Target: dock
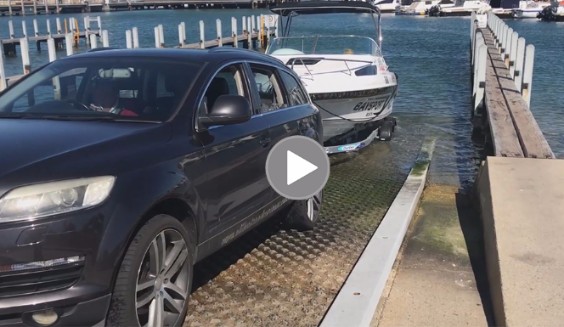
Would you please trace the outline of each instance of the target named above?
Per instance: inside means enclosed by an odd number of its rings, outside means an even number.
[[[526,45],[526,41],[493,14],[489,12],[486,24],[479,24],[475,16],[472,20],[472,41],[474,73],[474,92],[475,102],[473,116],[492,151],[482,163],[476,183],[476,196],[482,219],[485,262],[495,324],[501,326],[523,326],[527,325],[558,326],[564,321],[564,314],[561,309],[564,305],[564,293],[561,286],[564,273],[564,258],[561,254],[564,246],[558,231],[564,226],[563,206],[564,161],[556,158],[538,125],[530,109],[530,99],[534,58],[534,45]]]
[[[276,0],[219,0],[211,1],[189,0],[143,0],[139,1],[133,0],[94,0],[90,1],[72,0],[39,0],[35,1],[25,0],[0,0],[0,16],[18,16],[47,14],[70,13],[84,13],[110,11],[131,10],[180,9],[199,9],[228,8],[263,8],[281,2]]]
[[[81,40],[83,40],[87,49],[95,49],[99,47],[110,47],[110,42],[107,30],[103,30],[100,16],[85,16],[82,31],[77,20],[71,17],[68,22],[64,20],[64,30],[61,20],[56,19],[56,32],[51,34],[50,23],[47,19],[47,34],[39,34],[37,19],[33,19],[34,32],[33,36],[28,35],[25,21],[23,25],[21,38],[15,35],[13,24],[9,20],[9,33],[11,37],[0,41],[2,52],[0,56],[0,91],[14,82],[24,75],[32,72],[32,66],[29,57],[29,44],[35,42],[37,50],[41,52],[41,45],[46,43],[50,61],[57,59],[57,49],[65,49],[67,56],[73,55]],[[216,32],[213,37],[206,38],[204,21],[199,21],[199,40],[195,42],[188,42],[186,34],[186,26],[185,22],[178,24],[178,42],[166,44],[163,25],[160,24],[154,27],[155,48],[173,47],[191,49],[206,49],[223,46],[242,47],[247,49],[264,50],[270,39],[278,34],[277,20],[270,19],[270,15],[253,15],[239,18],[232,17],[230,22],[231,32],[229,36],[222,36],[222,30],[223,23],[220,19],[216,19]],[[18,48],[22,58],[23,75],[6,76],[3,61],[3,56],[17,56]],[[121,46],[127,48],[139,48],[138,28],[134,27],[125,31],[127,43]],[[114,44],[113,47],[121,47]]]

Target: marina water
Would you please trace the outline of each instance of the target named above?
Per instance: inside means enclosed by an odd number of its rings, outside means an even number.
[[[475,173],[480,151],[472,144],[470,119],[471,103],[471,92],[469,56],[470,21],[469,17],[447,17],[433,18],[417,16],[396,16],[382,14],[383,40],[383,52],[390,69],[399,75],[399,91],[394,108],[394,114],[398,119],[397,133],[391,143],[395,151],[408,151],[415,156],[423,139],[428,136],[436,137],[437,145],[431,169],[431,180],[440,183],[469,184]],[[508,25],[536,47],[531,109],[555,154],[559,158],[564,158],[564,68],[564,23],[545,23],[532,19],[528,20],[507,20]],[[161,23],[164,27],[166,47],[172,47],[178,44],[178,23],[186,22],[188,44],[199,41],[198,21],[204,20],[206,28],[206,39],[215,39],[215,19],[220,18],[223,24],[223,36],[231,34],[231,17],[238,18],[238,29],[241,33],[241,16],[268,14],[268,10],[224,10],[191,10],[156,10],[92,13],[101,16],[103,28],[109,31],[110,47],[125,47],[125,30],[135,27],[139,29],[140,47],[154,47],[154,27]],[[8,20],[13,19],[17,37],[21,37],[21,20],[26,19],[28,32],[33,32],[32,18],[37,18],[42,33],[46,33],[45,18],[51,18],[51,29],[55,31],[55,16],[62,19],[77,18],[82,24],[83,14],[72,15],[13,17],[0,17],[0,37],[8,38]],[[335,35],[340,34],[346,24],[354,24],[335,17],[319,20],[311,19],[301,27],[312,33]],[[8,76],[22,74],[21,57],[4,58]],[[34,44],[30,44],[32,68],[37,68],[48,60],[45,44],[42,52],[35,51]],[[409,169],[410,162],[406,162],[403,170]],[[62,56],[66,53],[61,49],[57,56]],[[85,46],[81,45],[80,51],[84,51]],[[299,29],[296,23],[293,30]]]

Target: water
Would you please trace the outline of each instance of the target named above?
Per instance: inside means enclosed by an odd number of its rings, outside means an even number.
[[[383,15],[383,52],[391,70],[398,74],[400,87],[394,110],[399,122],[395,138],[392,142],[392,150],[411,152],[415,156],[423,139],[428,136],[434,137],[438,140],[431,168],[431,180],[438,183],[470,185],[476,171],[478,154],[471,140],[470,112],[471,108],[471,92],[469,58],[470,21],[468,17],[430,18],[426,17]],[[532,111],[557,157],[564,158],[564,119],[560,119],[564,101],[564,23],[545,23],[534,20],[507,21],[529,43],[536,45],[536,53],[531,104]],[[154,26],[164,24],[166,46],[176,45],[178,41],[177,25],[182,21],[186,22],[188,43],[199,41],[198,20],[204,20],[206,27],[206,40],[215,37],[215,19],[222,19],[224,36],[231,34],[231,17],[237,17],[241,31],[240,17],[270,12],[264,10],[155,10],[124,12],[101,13],[103,28],[109,30],[110,46],[125,47],[125,30],[134,27],[139,27],[140,46],[145,47],[154,47]],[[356,26],[358,33],[370,32],[372,27],[366,22],[343,20],[335,16],[296,22],[295,29],[301,28],[310,34],[322,29],[324,34],[341,34],[344,27]],[[9,75],[21,74],[21,58],[6,58],[6,68]],[[40,53],[32,51],[32,66],[37,67],[47,61],[47,50]],[[8,17],[0,17],[0,37],[7,38]],[[13,17],[16,34],[21,34],[21,17]],[[45,16],[37,16],[41,30],[45,32]],[[59,15],[60,19],[75,17],[82,21],[83,14],[71,15]],[[28,30],[33,32],[32,17],[26,17]],[[50,16],[51,26],[55,30],[54,16]],[[404,169],[409,169],[410,162],[406,163]]]

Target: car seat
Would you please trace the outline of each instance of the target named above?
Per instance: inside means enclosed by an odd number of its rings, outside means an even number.
[[[205,95],[206,99],[206,103],[208,110],[212,109],[218,97],[222,95],[226,95],[230,94],[229,90],[229,86],[227,80],[222,77],[215,77],[210,84],[207,91]]]

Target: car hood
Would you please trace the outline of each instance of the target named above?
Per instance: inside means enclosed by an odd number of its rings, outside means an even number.
[[[54,157],[89,147],[143,132],[145,130],[154,129],[157,124],[147,123],[136,123],[100,121],[65,121],[41,120],[0,119],[0,178],[14,171]]]

